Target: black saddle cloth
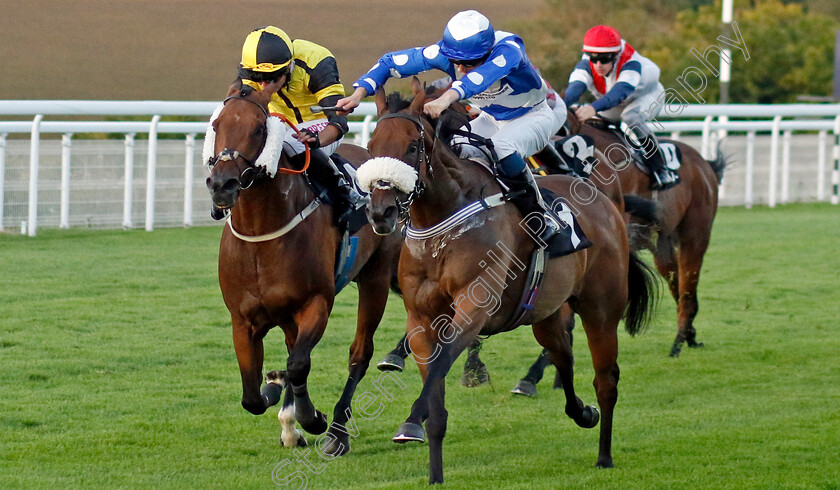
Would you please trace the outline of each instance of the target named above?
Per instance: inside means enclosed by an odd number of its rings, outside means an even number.
[[[565,199],[557,196],[547,189],[541,188],[540,189],[544,202],[553,210],[555,217],[561,225],[559,232],[552,237],[547,244],[546,252],[550,258],[564,256],[587,248],[592,245],[580,227],[571,207]]]

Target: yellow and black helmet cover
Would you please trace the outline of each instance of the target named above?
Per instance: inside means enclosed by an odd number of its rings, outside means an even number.
[[[253,72],[272,73],[288,66],[292,61],[294,54],[291,38],[282,30],[273,26],[267,26],[252,31],[247,37],[243,46],[240,68]]]

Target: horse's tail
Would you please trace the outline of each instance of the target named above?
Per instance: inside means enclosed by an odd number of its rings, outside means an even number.
[[[624,317],[626,330],[632,337],[641,331],[649,324],[659,296],[659,284],[652,269],[638,257],[632,250],[629,254],[629,262],[628,285],[629,297]]]
[[[657,204],[654,201],[633,195],[625,195],[624,197],[625,211],[632,216],[640,219],[647,224],[658,224],[659,220]]]
[[[724,154],[721,149],[721,145],[722,141],[719,141],[717,145],[715,158],[712,160],[707,160],[715,174],[719,184],[722,180],[726,166],[729,164],[729,160]]]

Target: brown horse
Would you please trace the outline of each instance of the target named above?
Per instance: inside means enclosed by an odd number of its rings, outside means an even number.
[[[442,443],[447,428],[447,413],[444,406],[444,379],[456,358],[479,334],[491,335],[530,323],[537,341],[551,352],[552,361],[561,373],[566,399],[565,412],[581,427],[593,428],[599,421],[598,410],[582,403],[575,393],[573,382],[573,357],[565,324],[570,318],[561,314],[561,306],[567,301],[581,318],[588,338],[595,371],[595,386],[602,419],[597,467],[612,467],[611,434],[619,371],[617,360],[617,326],[623,315],[627,330],[633,335],[644,326],[651,298],[652,276],[629,248],[624,218],[603,194],[578,209],[579,224],[593,246],[572,254],[546,261],[541,293],[530,311],[516,321],[527,274],[518,273],[536,249],[532,234],[521,225],[522,217],[513,205],[489,205],[501,189],[488,172],[469,160],[460,159],[444,144],[437,144],[430,121],[422,115],[424,96],[416,81],[413,102],[388,108],[381,90],[376,98],[380,119],[368,146],[372,155],[378,157],[365,164],[384,169],[381,176],[368,179],[372,190],[367,216],[379,234],[395,231],[400,210],[408,208],[411,226],[425,230],[447,221],[455,212],[478,200],[489,207],[442,234],[423,239],[406,238],[400,260],[399,280],[408,316],[408,338],[425,384],[408,417],[395,436],[395,442],[424,441],[426,433],[421,424],[425,421],[430,446],[430,483],[443,482]],[[571,203],[573,178],[560,176],[542,178],[539,183]],[[414,168],[416,184],[413,190],[391,181],[397,173],[402,181],[407,169]]]
[[[305,445],[306,441],[294,426],[295,420],[308,432],[321,435],[327,428],[326,416],[315,409],[309,397],[306,383],[310,368],[310,353],[324,333],[336,294],[335,273],[336,256],[341,237],[333,223],[332,208],[321,203],[300,172],[284,168],[289,165],[279,150],[285,126],[275,117],[270,117],[267,108],[274,85],[258,92],[235,82],[231,87],[223,108],[211,125],[216,134],[210,162],[211,174],[207,182],[215,207],[230,210],[230,218],[222,233],[219,257],[219,279],[224,300],[232,319],[234,345],[241,373],[243,391],[242,406],[252,414],[263,414],[269,406],[278,403],[283,387],[287,388],[283,407],[278,416],[283,426],[282,440],[285,446]],[[349,449],[349,438],[344,426],[350,415],[350,403],[357,384],[365,374],[374,348],[373,335],[383,314],[391,282],[395,275],[402,237],[379,237],[366,225],[358,234],[356,260],[349,274],[358,284],[359,303],[356,336],[350,349],[349,374],[343,393],[334,410],[334,417],[324,449],[329,454],[345,454]],[[263,359],[263,339],[270,329],[278,325],[282,328],[289,355],[286,372],[270,372],[261,395]],[[361,148],[343,144],[338,151],[357,165],[370,156]],[[263,154],[271,155],[273,150],[274,157],[263,163],[278,169],[277,174],[258,165]]]
[[[624,195],[633,195],[657,201],[658,213],[656,242],[647,239],[658,271],[667,281],[672,295],[677,304],[678,320],[678,331],[670,352],[671,356],[678,356],[684,342],[690,347],[703,347],[702,343],[697,341],[693,321],[698,312],[697,289],[703,258],[709,244],[712,226],[718,204],[718,187],[726,165],[726,159],[719,148],[715,160],[707,161],[694,149],[685,143],[664,139],[659,141],[673,143],[679,150],[682,157],[681,165],[678,171],[681,183],[665,191],[651,192],[648,175],[635,164],[628,148],[630,143],[617,131],[603,129],[592,124],[580,124],[573,112],[568,111],[571,133],[589,135],[595,140],[596,146],[606,156],[607,162],[616,168]]]

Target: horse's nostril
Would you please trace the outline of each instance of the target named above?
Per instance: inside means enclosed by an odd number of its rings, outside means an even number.
[[[223,185],[221,190],[228,192],[234,192],[240,189],[241,185],[238,179],[229,179]]]

